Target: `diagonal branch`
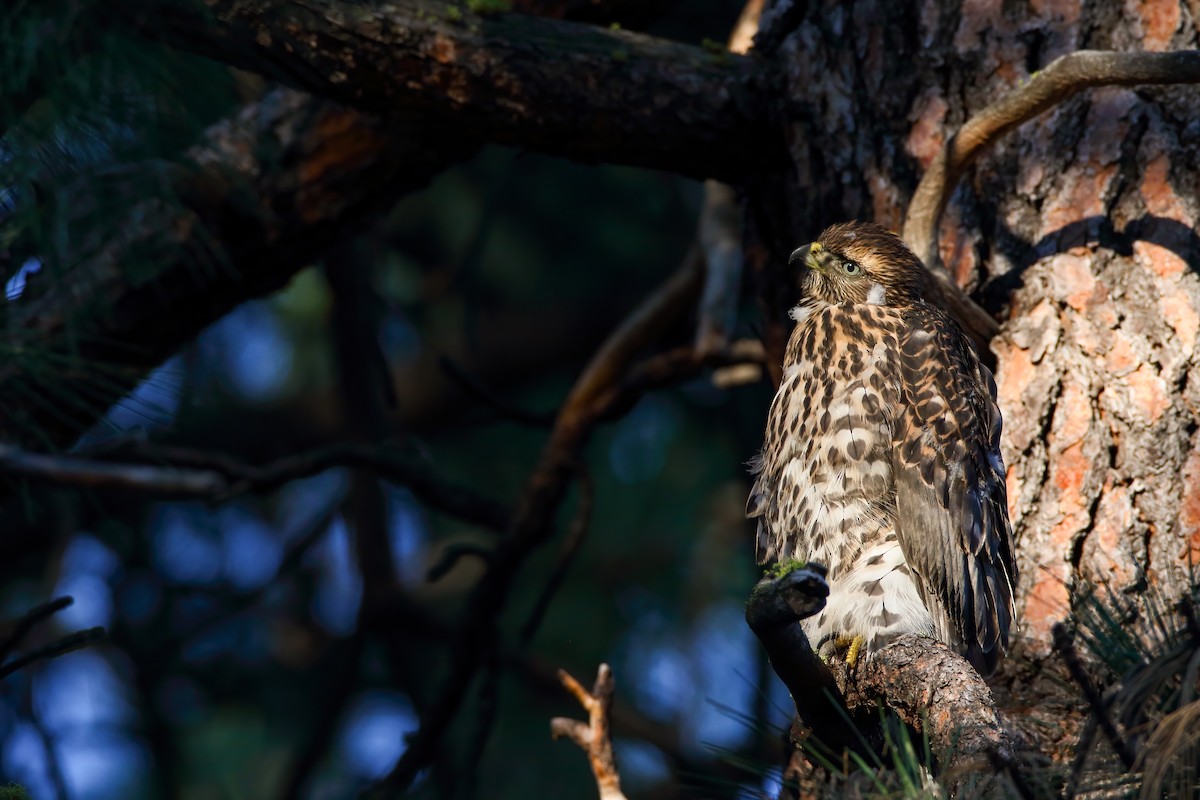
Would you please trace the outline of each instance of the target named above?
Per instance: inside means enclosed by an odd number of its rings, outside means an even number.
[[[420,728],[390,775],[375,788],[375,795],[407,790],[419,772],[435,759],[445,734],[460,709],[466,691],[481,665],[482,657],[494,647],[495,626],[518,572],[530,554],[551,536],[556,512],[566,493],[582,451],[596,425],[618,404],[611,395],[639,351],[685,313],[699,292],[701,275],[694,254],[684,265],[622,323],[601,346],[568,395],[535,468],[527,480],[511,524],[491,556],[488,570],[473,591],[453,641],[450,664],[439,691],[425,709]],[[639,394],[645,387],[637,386],[632,393]]]
[[[755,60],[629,32],[508,13],[476,14],[464,7],[405,0],[370,6],[348,0],[204,0],[208,15],[174,9],[163,14],[170,44],[279,80],[291,86],[380,116],[412,122],[450,142],[481,139],[574,158],[669,170],[692,176],[736,180],[748,171],[787,164],[781,128],[769,120],[768,70]]]
[[[1166,53],[1079,51],[1059,58],[1016,88],[975,115],[952,137],[930,165],[912,198],[903,226],[903,238],[943,285],[958,317],[969,324],[973,335],[989,341],[998,329],[996,322],[971,303],[952,283],[947,272],[934,266],[940,262],[937,244],[938,226],[941,216],[966,168],[1001,137],[1021,124],[1050,109],[1088,87],[1180,84],[1200,82],[1200,51]]]

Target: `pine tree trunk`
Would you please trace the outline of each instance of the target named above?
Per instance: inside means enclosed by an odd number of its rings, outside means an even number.
[[[966,175],[940,225],[940,256],[957,280],[1003,322],[993,347],[1004,420],[1010,511],[1018,544],[1020,637],[1029,654],[1046,653],[1051,625],[1069,614],[1071,590],[1083,582],[1108,582],[1117,590],[1178,585],[1200,552],[1200,389],[1196,345],[1200,316],[1200,240],[1195,233],[1200,197],[1194,165],[1200,162],[1200,95],[1193,86],[1090,89],[1009,134]],[[919,176],[949,136],[971,115],[1057,57],[1081,49],[1170,50],[1196,47],[1196,27],[1187,7],[1173,0],[1083,4],[1066,0],[1029,3],[861,0],[810,4],[799,23],[787,12],[768,15],[763,27],[779,44],[797,120],[791,147],[795,178],[752,188],[749,198],[760,274],[782,305],[791,290],[770,264],[784,264],[784,249],[812,239],[825,224],[848,218],[872,219],[898,229]]]

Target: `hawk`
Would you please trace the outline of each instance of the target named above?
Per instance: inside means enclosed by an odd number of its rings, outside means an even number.
[[[896,235],[875,224],[854,222],[831,226],[813,243],[794,252],[788,262],[804,267],[802,302],[789,312],[796,324],[787,346],[782,381],[770,407],[762,451],[751,463],[755,479],[745,513],[757,521],[758,561],[793,559],[823,563],[828,568],[829,596],[823,612],[800,622],[812,648],[825,657],[849,643],[851,662],[863,646],[874,650],[898,634],[909,633],[939,639],[962,653],[984,675],[991,674],[1007,650],[1017,572],[1007,511],[1005,470],[999,448],[1001,423],[993,377],[955,321],[939,306],[940,291],[919,260]]]

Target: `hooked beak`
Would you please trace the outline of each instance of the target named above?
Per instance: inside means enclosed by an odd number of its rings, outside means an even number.
[[[814,242],[796,249],[791,255],[788,262],[789,266],[802,263],[809,268],[819,272],[822,271],[821,264],[817,256],[823,249],[822,245],[818,242]]]

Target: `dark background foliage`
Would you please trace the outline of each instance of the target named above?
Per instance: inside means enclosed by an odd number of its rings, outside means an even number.
[[[286,796],[299,780],[299,797],[349,797],[392,768],[445,667],[444,629],[481,571],[478,556],[466,555],[436,581],[427,575],[451,547],[490,546],[495,534],[423,508],[407,490],[386,484],[359,503],[353,486],[377,481],[335,468],[264,495],[244,495],[223,504],[7,482],[0,522],[0,607],[11,618],[53,595],[76,598],[40,636],[101,624],[111,632],[107,642],[19,673],[0,684],[0,779],[22,782],[36,798],[250,798]],[[211,450],[256,464],[348,438],[392,442],[444,478],[510,506],[546,435],[498,410],[438,365],[443,357],[505,405],[542,416],[554,411],[604,335],[683,259],[693,239],[702,187],[679,177],[626,168],[584,165],[488,146],[360,229],[338,231],[334,248],[273,297],[244,304],[198,337],[110,410],[76,447],[90,452],[130,437]],[[505,619],[495,688],[476,683],[443,757],[418,787],[497,797],[588,797],[595,789],[582,753],[547,736],[550,716],[580,713],[549,676],[561,665],[587,681],[601,660],[614,664],[619,694],[618,756],[631,791],[681,791],[719,797],[760,790],[776,757],[787,705],[742,619],[742,601],[754,576],[750,535],[741,516],[747,459],[756,446],[769,389],[764,383],[722,392],[704,375],[675,389],[651,393],[601,430],[586,453],[595,502],[585,541],[529,643],[519,634],[557,563],[579,500],[577,489],[562,511],[555,540],[524,569]],[[172,203],[165,180],[200,130],[266,88],[260,81],[154,42],[154,14],[116,2],[8,7],[0,33],[3,176],[0,256],[11,311],[56,286],[69,266],[95,253],[134,203],[153,197]],[[373,638],[360,654],[356,628],[362,585],[347,528],[381,513],[412,608],[396,611],[387,648]],[[7,358],[53,378],[57,391],[39,401],[62,412],[111,400],[108,365],[25,348],[17,334]],[[691,43],[725,38],[741,4],[711,0],[677,4],[651,32]],[[334,314],[334,274],[357,300],[349,319]],[[154,269],[153,250],[125,259],[122,270]],[[668,337],[686,344],[693,330],[682,325]],[[386,364],[395,398],[376,380]]]

